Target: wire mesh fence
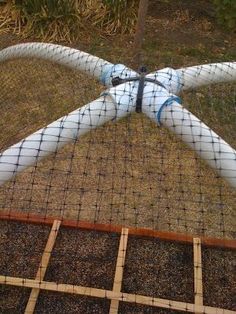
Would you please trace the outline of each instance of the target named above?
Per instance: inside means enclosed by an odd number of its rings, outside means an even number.
[[[236,169],[235,89],[236,63],[215,64],[176,70],[168,68],[147,74],[142,96],[142,113],[135,112],[141,84],[139,74],[121,65],[116,65],[80,52],[57,46],[36,44],[13,48],[0,52],[0,80],[2,84],[0,91],[0,149],[0,209],[10,217],[17,212],[26,215],[36,214],[47,219],[51,217],[60,220],[70,219],[78,223],[83,222],[106,224],[108,229],[115,225],[130,228],[147,228],[153,231],[172,232],[199,237],[209,237],[225,239],[235,239]],[[128,241],[127,265],[122,291],[152,297],[160,297],[181,302],[194,303],[192,247],[181,248],[151,240],[144,239]],[[100,235],[92,230],[87,239],[83,232],[79,235],[63,229],[64,233],[59,230],[58,241],[46,274],[46,281],[112,290],[119,239],[116,233]],[[33,278],[43,249],[37,247],[37,238],[45,244],[49,231],[42,228],[31,232],[29,227],[13,227],[10,223],[3,226],[3,250],[7,256],[3,261],[1,275]],[[8,250],[9,242],[4,238],[9,236],[19,228],[19,234],[12,237],[12,244],[19,236],[28,249],[22,251],[21,256],[35,259],[35,269],[31,275],[24,261],[19,262],[20,273],[12,272],[11,264],[13,248]],[[147,272],[157,275],[166,274],[161,280],[170,280],[167,285],[153,291],[142,283],[154,285]],[[214,304],[210,300],[208,305],[233,310],[232,301],[224,301]],[[229,271],[227,252],[220,251],[222,270]],[[177,286],[174,290],[175,281],[181,280],[183,291]],[[122,304],[124,313],[131,313],[132,309]],[[158,251],[161,263],[156,274]],[[208,309],[199,308],[199,312],[208,314]],[[68,265],[72,265],[72,273],[68,276]],[[139,279],[131,277],[134,273],[142,275]],[[134,255],[140,264],[141,270],[135,264]],[[116,77],[120,78],[119,85],[113,84]],[[108,89],[104,88],[94,77],[99,79]],[[79,266],[80,270],[79,279],[75,276]],[[82,261],[72,264],[84,254]],[[94,264],[97,268],[95,278],[93,272]],[[69,280],[60,280],[60,272],[63,276]],[[31,283],[26,284],[27,288],[32,288]],[[30,250],[35,245],[35,254]],[[165,291],[169,287],[170,295]],[[107,275],[109,282],[104,281]]]

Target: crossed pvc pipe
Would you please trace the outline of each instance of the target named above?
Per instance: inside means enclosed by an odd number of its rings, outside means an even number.
[[[85,72],[100,80],[108,88],[99,98],[84,106],[74,111],[32,134],[3,152],[0,156],[0,185],[4,183],[18,173],[31,166],[43,158],[63,147],[66,143],[74,141],[79,137],[92,129],[102,125],[110,120],[122,118],[135,111],[138,86],[138,81],[129,81],[114,87],[112,85],[112,79],[116,77],[124,79],[140,75],[134,71],[121,64],[115,65],[104,60],[78,50],[53,44],[29,43],[10,47],[0,51],[0,62],[6,61],[13,58],[26,57],[36,57],[56,62],[65,66]],[[234,187],[236,187],[236,151],[213,131],[180,104],[178,95],[180,91],[220,82],[228,82],[236,80],[236,62],[228,62],[184,68],[177,70],[166,68],[147,75],[147,77],[159,81],[163,86],[150,82],[145,82],[142,105],[142,111],[155,122],[166,127],[178,136],[202,158]]]

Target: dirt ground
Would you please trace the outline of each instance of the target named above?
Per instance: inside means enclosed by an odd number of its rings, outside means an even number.
[[[3,285],[0,285],[0,313],[5,314],[23,314],[27,304],[30,294],[31,289],[27,288],[16,287]]]
[[[43,251],[46,244],[50,229],[50,228],[44,226],[28,224],[21,224],[12,222],[0,221],[0,271],[1,275],[30,278],[34,279],[38,269]],[[30,289],[0,285],[0,313],[8,314],[12,313],[13,314],[23,313],[27,303],[30,293]]]
[[[134,314],[184,314],[185,312],[170,310],[160,309],[152,307],[150,307],[142,305],[134,304],[123,302],[121,302],[119,308],[119,314],[127,314],[125,313]]]

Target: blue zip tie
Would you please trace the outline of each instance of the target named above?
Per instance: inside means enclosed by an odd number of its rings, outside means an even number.
[[[164,107],[166,106],[173,105],[171,104],[175,101],[179,104],[181,104],[182,103],[180,98],[177,96],[172,96],[166,100],[161,106],[158,112],[157,113],[157,121],[160,126],[161,124],[161,114]]]

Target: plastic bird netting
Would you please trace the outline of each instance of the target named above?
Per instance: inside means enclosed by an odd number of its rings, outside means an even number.
[[[20,213],[27,215],[35,214],[46,220],[50,218],[107,225],[111,228],[116,225],[134,229],[145,228],[155,231],[180,233],[186,235],[228,239],[235,239],[236,179],[236,113],[235,109],[236,91],[236,62],[219,63],[176,69],[170,66],[146,74],[144,68],[138,73],[122,64],[113,64],[75,49],[49,44],[31,43],[10,47],[0,51],[0,151],[0,210],[10,216]],[[192,278],[191,267],[192,247],[185,248],[183,254],[167,242],[160,243],[145,238],[139,243],[132,239],[128,241],[127,261],[128,269],[123,282],[124,292],[193,303],[191,295],[193,283],[188,281]],[[66,229],[63,234],[59,232],[60,243],[56,246],[44,280],[112,290],[114,266],[106,268],[105,256],[115,266],[120,237],[112,232],[113,245],[107,233],[97,236],[95,229],[89,232],[89,239],[82,233],[76,236],[72,231]],[[15,232],[9,251],[7,241],[3,246],[8,255],[2,262],[0,275],[35,278],[35,269],[25,262],[20,263],[22,255],[35,263],[36,271],[40,260],[34,257],[45,245],[48,230],[36,225],[21,227],[4,222],[2,228],[11,240],[11,232]],[[161,266],[169,249],[171,253],[173,271],[180,272],[182,279],[174,279],[174,273],[162,278],[166,283],[166,288],[157,287],[146,275],[139,270],[143,256],[147,255],[149,262],[145,269],[152,269],[150,262],[155,263],[159,253],[162,258],[158,265],[158,276],[162,276]],[[79,313],[77,301],[66,295],[63,304],[67,310],[56,308],[57,300],[60,296],[41,292],[36,313],[43,313],[51,298],[55,307],[47,313]],[[19,252],[19,273],[12,266],[14,243],[24,233],[28,253]],[[97,307],[90,309],[87,313],[101,313],[110,312],[106,300],[98,299]],[[139,304],[134,311],[122,302],[119,313],[146,313]],[[75,256],[87,253],[86,258],[79,264],[73,264]],[[65,265],[81,275],[70,275],[64,269]],[[206,249],[204,257],[207,263],[212,263]],[[222,301],[218,307],[234,309]],[[133,276],[134,272],[141,277],[138,285]],[[144,290],[148,281],[154,289]],[[178,271],[178,262],[187,264]],[[29,241],[33,233],[35,237],[33,244]],[[198,313],[209,313],[201,307]],[[86,274],[90,281],[82,282]],[[26,304],[21,295],[21,307]],[[98,258],[97,250],[104,254]],[[184,287],[184,292],[179,285],[181,281]],[[95,271],[100,280],[93,277]],[[100,267],[91,266],[92,261]],[[63,262],[66,253],[69,259]],[[224,259],[224,251],[220,256]],[[33,273],[27,272],[29,267]]]

